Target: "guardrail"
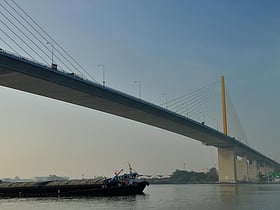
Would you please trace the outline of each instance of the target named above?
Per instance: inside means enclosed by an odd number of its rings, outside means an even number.
[[[43,68],[47,68],[51,70],[57,70],[59,72],[66,73],[64,74],[74,75],[79,78],[84,80],[88,80],[85,76],[81,74],[75,73],[73,71],[69,70],[69,72],[66,71],[59,67],[59,65],[58,64],[57,68],[52,68],[52,65],[47,65],[44,63],[31,59],[27,57],[22,56],[16,53],[10,52],[12,51],[5,50],[1,48],[0,49],[0,53],[16,59],[19,60],[26,62],[27,62],[33,65],[37,65],[39,67]]]

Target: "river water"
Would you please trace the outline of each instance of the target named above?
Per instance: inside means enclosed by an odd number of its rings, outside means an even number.
[[[213,210],[232,210],[236,209],[241,210],[280,210],[280,184],[252,184],[230,185],[191,184],[187,185],[151,185],[145,189],[145,195],[118,197],[86,198],[77,198],[73,199],[69,198],[65,199],[61,198],[51,198],[37,199],[33,198],[23,199],[0,199],[0,210],[45,210],[49,209],[62,210],[131,210],[147,210],[145,209],[159,210],[163,209],[170,210],[202,210],[206,209]]]

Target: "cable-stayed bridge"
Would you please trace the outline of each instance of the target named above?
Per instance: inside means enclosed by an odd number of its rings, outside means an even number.
[[[166,102],[163,106],[159,106],[102,85],[96,82],[92,76],[76,61],[27,14],[12,0],[9,2],[4,0],[5,4],[0,3],[1,24],[0,31],[1,34],[0,39],[3,48],[8,48],[14,52],[10,53],[6,50],[0,49],[0,85],[19,90],[55,99],[101,111],[157,127],[192,138],[201,142],[206,145],[218,147],[219,171],[219,178],[221,182],[251,181],[258,181],[258,173],[267,174],[271,171],[280,169],[280,164],[263,154],[257,151],[246,144],[246,138],[238,138],[231,135],[226,135],[217,129],[208,125],[207,120],[214,121],[218,119],[213,114],[209,114],[207,103],[209,98],[213,97],[217,93],[216,89],[212,86],[202,88],[184,96]],[[85,75],[91,78],[91,80],[86,79]],[[50,66],[48,61],[52,61]],[[37,63],[38,60],[43,63]]]
[[[209,127],[202,123],[193,120],[184,116],[168,110],[164,108],[125,94],[99,84],[85,80],[70,73],[61,72],[57,70],[16,56],[8,53],[2,50],[0,53],[0,85],[19,90],[52,98],[70,103],[79,105],[109,113],[147,124],[154,126],[176,133],[201,141],[203,144],[217,147],[222,151],[219,157],[219,173],[225,176],[219,179],[222,181],[256,181],[258,172],[267,173],[275,169],[280,168],[280,164],[273,160],[234,138],[226,135],[219,131]],[[242,157],[242,160],[238,160],[237,156]]]

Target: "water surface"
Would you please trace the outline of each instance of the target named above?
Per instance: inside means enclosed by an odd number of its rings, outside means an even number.
[[[151,185],[145,189],[145,195],[95,198],[69,198],[65,199],[61,198],[48,198],[38,199],[34,198],[22,199],[0,199],[0,210],[6,210],[10,209],[17,210],[44,210],[48,209],[65,210],[83,209],[88,210],[129,210],[127,209],[136,210],[152,209],[157,210],[163,209],[170,210],[200,210],[204,209],[231,210],[235,209],[258,210],[276,210],[280,209],[280,185],[276,184],[272,185],[273,184],[244,184],[240,185]]]

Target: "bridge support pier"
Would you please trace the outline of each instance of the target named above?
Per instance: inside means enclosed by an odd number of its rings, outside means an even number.
[[[249,160],[248,163],[248,181],[251,182],[257,182],[259,180],[258,176],[257,165],[257,161],[255,160]]]
[[[239,182],[248,182],[248,163],[247,158],[245,155],[241,157],[240,156],[236,156],[236,172],[237,170],[236,176],[237,174],[236,180]]]
[[[261,159],[262,160],[258,160],[257,163],[257,168],[258,174],[266,175],[266,172],[265,161]]]
[[[235,147],[229,148],[218,148],[218,153],[219,175],[219,183],[226,183],[249,182],[257,182],[262,180],[265,181],[260,175],[264,175],[267,179],[269,173],[277,169],[267,161],[263,159],[259,159],[256,157],[241,151]]]
[[[266,167],[268,168],[266,169],[267,173],[266,175],[269,175],[267,174],[274,171],[274,170],[273,166],[267,164]]]
[[[276,168],[272,166],[267,162],[264,160],[258,160],[257,163],[257,174],[261,173],[263,175],[268,176],[269,172],[271,172],[275,170],[276,170]]]
[[[219,175],[219,182],[223,183],[224,182],[230,182],[235,183],[236,181],[236,160],[235,155],[234,148],[218,148],[218,157]]]
[[[249,182],[258,181],[258,165],[257,161],[252,159],[248,158],[246,154],[239,151],[238,148],[232,147],[230,148],[218,148],[218,152],[219,174],[219,183],[224,183]],[[264,172],[263,170],[262,173]]]

